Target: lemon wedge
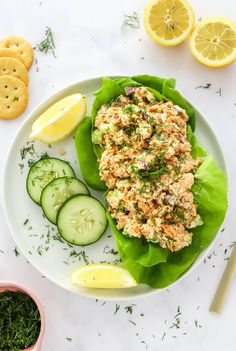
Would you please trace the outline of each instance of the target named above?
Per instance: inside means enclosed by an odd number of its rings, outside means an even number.
[[[85,116],[87,110],[86,99],[84,95],[78,93],[66,97],[57,102],[50,107],[33,123],[32,127],[32,131],[30,135],[30,139],[38,140],[47,143],[54,143],[63,139],[73,132],[78,125]]]
[[[199,62],[210,67],[222,67],[228,65],[236,59],[236,24],[228,19],[221,17],[213,17],[204,19],[197,24],[191,36],[190,41],[190,48],[192,53]]]
[[[90,265],[81,266],[71,274],[70,279],[71,283],[80,286],[78,287],[93,288],[103,288],[107,289],[128,288],[133,287],[137,285],[136,281],[126,269],[120,266],[111,264],[88,264]]]
[[[189,3],[185,0],[150,0],[145,9],[144,16],[144,25],[147,32],[154,41],[165,46],[174,46],[179,44],[185,40],[190,33],[192,29],[194,24],[195,16],[192,8]]]

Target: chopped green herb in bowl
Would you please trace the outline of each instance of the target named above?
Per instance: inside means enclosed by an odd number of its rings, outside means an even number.
[[[39,341],[40,333],[42,337],[42,320],[41,312],[33,298],[25,292],[11,286],[4,288],[0,287],[0,339],[1,351],[18,351],[27,349],[35,345]]]

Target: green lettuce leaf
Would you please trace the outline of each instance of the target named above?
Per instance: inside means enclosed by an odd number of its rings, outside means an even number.
[[[149,243],[143,239],[131,238],[123,235],[121,231],[117,229],[115,221],[107,211],[107,217],[115,236],[120,256],[127,268],[139,283],[145,283],[156,288],[161,288],[167,286],[179,278],[194,262],[202,250],[209,245],[223,221],[227,207],[227,183],[225,175],[218,167],[211,157],[207,157],[195,173],[196,178],[192,190],[195,200],[198,205],[198,212],[202,217],[204,224],[193,229],[193,240],[191,245],[177,252],[172,253],[168,250],[164,249],[154,243]],[[193,109],[177,90],[175,90],[175,79],[167,79],[145,75],[141,75],[128,78],[121,77],[116,79],[104,78],[102,87],[95,94],[95,99],[92,111],[92,120],[90,120],[90,129],[87,128],[84,138],[89,140],[89,147],[82,147],[83,158],[79,157],[81,169],[86,182],[86,178],[94,168],[95,172],[95,176],[88,184],[96,189],[106,190],[106,188],[99,178],[98,165],[97,158],[100,157],[102,150],[100,146],[96,145],[92,146],[90,130],[98,111],[102,104],[108,104],[119,95],[124,93],[125,86],[132,86],[145,85],[160,99],[171,100],[176,104],[185,109],[189,117],[188,132],[188,139],[192,146],[192,158],[205,157],[207,153],[205,149],[201,146],[193,132],[195,125],[195,113]],[[79,145],[77,140],[77,152],[82,143]],[[89,169],[87,161],[89,158]]]
[[[92,122],[91,117],[86,117],[80,124],[75,137],[75,144],[79,162],[82,174],[85,181],[88,185],[94,189],[104,191],[107,189],[105,183],[101,179],[99,175],[99,170],[98,165],[97,158],[94,152],[91,138]]]
[[[138,76],[133,76],[132,79],[140,84],[154,89],[160,92],[162,92],[163,87],[163,83],[164,83],[166,79],[164,78],[157,77],[149,75],[136,75]]]
[[[205,149],[198,141],[195,135],[192,130],[190,125],[188,125],[187,128],[187,138],[190,143],[192,146],[191,152],[191,156],[195,159],[199,158],[200,157],[204,157],[207,155],[207,151]]]
[[[185,99],[175,88],[175,79],[169,78],[171,79],[166,79],[163,85],[162,93],[173,102],[185,110],[189,118],[189,124],[190,124],[193,131],[195,130],[195,112],[194,110]]]

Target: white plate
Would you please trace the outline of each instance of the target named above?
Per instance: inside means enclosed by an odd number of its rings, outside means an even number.
[[[102,77],[98,77],[81,81],[65,88],[54,94],[34,110],[25,121],[17,133],[13,141],[5,164],[3,180],[3,203],[6,219],[13,237],[19,249],[30,262],[45,276],[60,286],[72,292],[95,298],[118,300],[136,298],[155,293],[164,289],[153,289],[146,285],[140,285],[134,288],[117,290],[93,289],[82,289],[72,286],[68,279],[71,272],[80,265],[84,263],[82,250],[91,262],[110,261],[118,260],[120,256],[107,253],[112,248],[117,249],[110,227],[100,240],[93,245],[84,248],[76,247],[69,247],[67,243],[55,240],[56,228],[43,217],[41,208],[32,201],[27,194],[25,185],[28,168],[27,159],[35,159],[45,152],[52,156],[68,160],[74,169],[78,178],[82,180],[82,177],[77,160],[73,137],[70,137],[50,147],[46,144],[35,142],[34,147],[37,153],[31,156],[28,152],[26,159],[22,160],[20,152],[23,148],[31,145],[27,145],[33,121],[46,109],[55,102],[68,95],[79,92],[86,95],[88,106],[88,113],[90,113],[93,100],[93,92],[99,88],[102,82]],[[226,171],[224,157],[218,142],[212,130],[200,112],[195,108],[197,120],[196,134],[200,141],[214,158],[222,170]],[[191,272],[208,252],[216,239],[217,234],[210,246],[204,250],[192,266],[178,281]],[[92,195],[103,201],[101,194],[90,189]],[[66,149],[66,154],[62,156],[58,155],[61,149]],[[28,218],[28,223],[24,223]]]

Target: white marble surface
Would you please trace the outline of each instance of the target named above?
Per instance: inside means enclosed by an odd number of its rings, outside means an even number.
[[[8,230],[1,209],[0,214],[0,280],[16,280],[35,290],[45,306],[46,320],[46,331],[42,351],[59,351],[120,350],[139,351],[146,350],[157,351],[188,350],[197,351],[222,350],[231,351],[235,350],[236,292],[236,279],[234,281],[222,315],[209,314],[208,308],[230,252],[229,245],[235,240],[236,214],[236,187],[234,182],[236,165],[235,153],[236,145],[236,91],[235,87],[236,63],[226,68],[216,70],[207,68],[196,62],[189,51],[187,42],[176,48],[165,48],[154,44],[145,33],[142,23],[139,29],[121,29],[124,15],[137,11],[141,18],[147,0],[102,0],[98,1],[64,0],[51,1],[41,0],[0,0],[1,15],[0,32],[2,37],[14,34],[25,36],[34,45],[43,38],[45,26],[50,26],[55,34],[56,56],[35,53],[39,64],[32,66],[30,73],[30,102],[26,112],[18,119],[10,122],[0,121],[0,161],[2,165],[10,143],[18,128],[33,108],[50,94],[66,85],[86,77],[121,73],[126,74],[147,73],[177,78],[177,85],[186,97],[200,108],[213,128],[224,150],[230,176],[230,205],[223,232],[215,246],[211,255],[189,276],[170,290],[144,299],[119,303],[97,301],[77,296],[63,290],[41,276],[25,259],[21,254],[16,257],[14,251],[15,245]],[[205,1],[189,0],[196,11],[196,18],[217,15],[223,15],[236,21],[236,8],[233,0],[218,1],[212,0]],[[180,307],[180,329],[173,326],[179,305]],[[126,312],[125,307],[135,303],[132,314]],[[195,88],[206,83],[212,84],[209,89]],[[222,96],[217,92],[221,88]],[[115,315],[116,306],[119,309]]]

